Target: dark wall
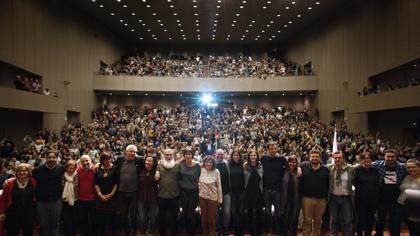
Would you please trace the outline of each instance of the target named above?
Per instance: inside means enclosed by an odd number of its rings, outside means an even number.
[[[5,136],[10,138],[17,144],[22,144],[23,138],[27,135],[31,135],[32,138],[34,138],[36,134],[42,127],[42,114],[44,113],[38,112],[26,111],[20,110],[8,109],[0,108],[0,136]]]
[[[391,141],[392,143],[396,143],[400,142],[404,144],[409,144],[413,145],[416,142],[420,141],[420,131],[419,127],[420,117],[420,107],[415,108],[403,109],[383,111],[372,112],[368,113],[368,125],[369,133],[374,134],[378,131],[382,134],[384,141]]]

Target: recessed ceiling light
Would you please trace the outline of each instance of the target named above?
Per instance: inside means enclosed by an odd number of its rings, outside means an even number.
[[[265,95],[266,96],[268,96],[267,92]]]
[[[219,16],[219,13],[216,13],[215,16]]]
[[[145,96],[148,96],[148,93],[145,93]]]
[[[289,26],[285,25],[283,26],[286,28]]]
[[[213,32],[216,32],[216,29],[213,29]]]
[[[217,21],[219,20],[214,20],[215,23],[219,22]]]
[[[96,0],[92,0],[92,2],[96,2]]]
[[[142,2],[146,2],[146,0],[142,0]]]
[[[319,5],[320,3],[321,2],[316,2],[316,5]]]
[[[312,8],[313,7],[308,7],[308,10],[311,10]]]
[[[253,20],[250,22],[255,23],[255,21]]]
[[[197,8],[197,5],[192,6],[195,8]]]
[[[168,2],[172,2],[172,0],[167,0]]]
[[[240,7],[241,9],[244,8],[242,5]]]
[[[121,24],[124,20],[122,19],[120,19]]]
[[[171,8],[175,7],[173,6],[175,5],[170,5]]]
[[[132,29],[130,30],[133,32],[136,30]]]
[[[226,40],[229,40],[229,38],[226,38]]]
[[[298,95],[302,96],[304,94],[301,93]]]
[[[157,40],[157,38],[154,38],[154,40]]]
[[[272,41],[272,38],[269,38],[269,41]]]
[[[265,9],[268,7],[264,6],[261,8]]]
[[[135,16],[136,14],[133,12],[131,15]]]
[[[180,22],[179,18],[178,20],[177,18],[176,22]]]
[[[214,24],[215,28],[217,25],[218,24]]]
[[[243,38],[239,39],[243,41],[244,39]]]
[[[112,96],[112,93],[109,93],[110,96]]]
[[[164,26],[163,22],[162,24],[161,22],[160,26]]]
[[[152,15],[156,16],[156,13],[152,13]]]
[[[161,22],[160,18],[159,20],[158,18],[157,22]]]
[[[246,2],[248,2],[244,0],[244,1],[241,2],[245,4]]]
[[[198,16],[198,13],[193,14],[196,16]]]
[[[130,96],[130,93],[126,94],[129,96]]]
[[[215,7],[219,8],[222,6],[218,5]]]
[[[244,35],[242,35],[242,37],[247,37]]]
[[[294,4],[297,2],[293,1],[290,3]]]
[[[152,30],[148,29],[146,30],[149,32]]]
[[[186,38],[183,38],[183,40],[186,40]]]
[[[212,36],[213,37],[215,37],[214,33]]]
[[[228,34],[227,37],[230,37],[232,35]]]
[[[299,14],[296,16],[299,18],[302,16]]]
[[[200,30],[198,29],[195,31],[200,32]]]
[[[256,36],[259,38],[262,36],[258,35]]]
[[[233,23],[237,23],[237,21],[235,20],[233,20]]]
[[[275,35],[270,36],[273,38],[275,38]]]
[[[152,7],[150,5],[146,5],[147,9],[148,8]]]
[[[180,36],[184,37],[187,35],[183,34]]]
[[[165,32],[167,32],[167,29],[162,30]]]
[[[139,18],[138,22],[142,22],[141,18],[140,20]]]
[[[167,39],[172,40],[172,38],[170,37]]]
[[[282,15],[278,14],[277,13],[277,17],[280,17]]]
[[[200,20],[195,20],[196,23],[200,22],[198,21]]]
[[[239,12],[238,14],[237,12],[236,16],[240,16]]]
[[[270,27],[269,23],[268,25],[265,26]]]
[[[254,25],[250,24],[249,23],[249,27],[252,27]]]
[[[181,29],[180,32],[183,32],[185,30]]]
[[[281,30],[278,30],[277,33],[281,33]]]
[[[197,37],[200,38],[200,35],[198,33]]]
[[[98,6],[101,8],[103,8],[105,6],[101,4],[101,5]]]
[[[126,23],[123,25],[128,26],[128,24]]]
[[[252,95],[248,93],[248,96],[250,96]]]
[[[285,93],[283,93],[282,96],[285,96]]]
[[[165,93],[161,94],[164,96],[165,96]]]
[[[212,38],[212,40],[215,40],[215,38]]]
[[[146,26],[146,24],[144,23],[142,23],[142,26]]]
[[[177,25],[181,27],[182,25],[183,24],[179,24]]]
[[[199,24],[196,24],[197,27],[199,27]]]
[[[127,8],[127,5],[123,5],[124,8]]]
[[[155,35],[153,34],[150,36],[155,37]]]
[[[261,30],[262,33],[265,33],[265,30]]]
[[[114,16],[115,14],[116,13],[112,13],[111,11],[110,15]]]
[[[178,13],[173,13],[174,16],[178,15],[176,14]]]
[[[267,4],[271,4],[271,1],[267,1]]]
[[[250,31],[247,29],[244,31],[248,33]]]
[[[234,25],[236,24],[232,24],[232,27],[236,26]]]
[[[143,40],[143,38],[141,37],[138,39]]]
[[[270,21],[271,24],[275,23],[273,22],[275,21]]]

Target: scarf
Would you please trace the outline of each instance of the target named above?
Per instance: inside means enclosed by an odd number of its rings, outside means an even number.
[[[66,173],[64,173],[65,182],[62,197],[63,201],[66,202],[71,206],[73,206],[76,199],[74,188],[75,183],[74,183],[76,172],[70,176]]]

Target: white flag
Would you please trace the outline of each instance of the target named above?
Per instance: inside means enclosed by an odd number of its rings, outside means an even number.
[[[337,130],[335,125],[334,132],[333,147],[332,153],[334,153],[338,151],[337,136]]]

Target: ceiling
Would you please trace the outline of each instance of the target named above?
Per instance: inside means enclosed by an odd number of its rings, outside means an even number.
[[[345,0],[74,0],[70,2],[75,5],[85,13],[92,16],[123,39],[131,43],[203,43],[208,44],[217,43],[228,44],[232,43],[251,44],[277,43],[290,39],[302,30],[308,29],[317,21],[343,7]]]

